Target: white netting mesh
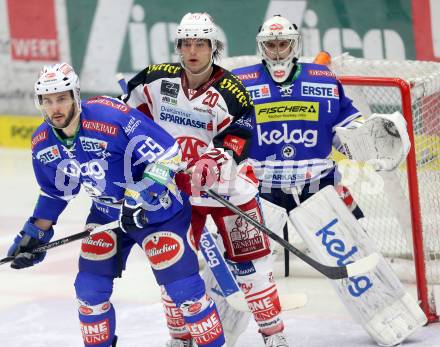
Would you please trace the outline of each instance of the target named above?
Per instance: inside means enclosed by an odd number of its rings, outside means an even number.
[[[348,76],[377,77],[395,77],[407,81],[411,87],[411,109],[415,142],[416,166],[424,244],[423,251],[426,267],[426,278],[430,286],[440,283],[440,103],[440,63],[416,61],[393,61],[360,59],[344,55],[333,59],[330,67],[338,77]],[[378,174],[365,166],[357,172],[357,179],[353,179],[353,170],[345,179],[354,197],[366,215],[363,225],[373,239],[380,251],[397,263],[404,263],[400,276],[406,280],[415,281],[411,217],[407,173],[405,164],[393,173]],[[361,82],[359,86],[345,86],[346,93],[365,116],[375,113],[392,113],[397,110],[403,113],[401,93],[397,87],[384,87],[368,86]],[[220,64],[229,69],[258,63],[259,59],[254,56],[245,56],[224,59]],[[297,235],[291,235],[293,242],[300,245],[301,241]],[[303,58],[302,61],[311,61],[313,58]],[[341,165],[343,170],[351,165]]]

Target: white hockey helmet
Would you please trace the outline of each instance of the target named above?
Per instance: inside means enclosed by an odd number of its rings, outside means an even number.
[[[56,64],[44,66],[40,72],[39,77],[34,86],[35,96],[35,105],[42,113],[46,121],[52,126],[53,125],[48,118],[46,112],[41,107],[42,95],[50,94],[67,91],[71,91],[76,107],[76,111],[79,115],[81,111],[80,88],[79,78],[72,67],[66,63],[58,63]]]
[[[263,23],[256,38],[259,53],[261,57],[265,62],[268,69],[274,81],[281,83],[287,79],[294,66],[296,61],[299,57],[301,46],[300,35],[295,24],[293,24],[285,18],[279,15],[275,15]],[[267,53],[268,49],[266,45],[269,41],[273,41],[276,40],[286,40],[290,41],[288,48],[290,52],[286,58],[282,59],[278,57],[274,59],[269,57]],[[280,52],[272,52],[276,55]]]
[[[185,14],[177,28],[176,32],[175,45],[176,53],[179,54],[181,40],[190,38],[199,39],[206,39],[210,41],[212,50],[212,57],[216,56],[223,46],[223,44],[219,38],[219,34],[218,29],[213,19],[207,12],[203,13],[189,13]]]

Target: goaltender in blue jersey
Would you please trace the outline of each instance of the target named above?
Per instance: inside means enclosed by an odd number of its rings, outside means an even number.
[[[232,72],[240,78],[254,101],[256,116],[249,125],[253,129],[254,143],[249,155],[258,177],[264,187],[276,188],[298,186],[302,186],[324,178],[333,179],[335,164],[330,158],[332,145],[339,146],[335,133],[335,127],[344,127],[360,117],[359,111],[352,105],[352,101],[346,97],[341,84],[330,70],[324,65],[308,63],[298,63],[295,57],[298,53],[299,36],[292,24],[280,16],[276,16],[264,24],[257,38],[260,52],[264,58],[262,63],[233,70]],[[277,54],[283,56],[275,58]]]

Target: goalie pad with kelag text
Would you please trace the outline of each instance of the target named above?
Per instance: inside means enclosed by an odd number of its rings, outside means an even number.
[[[332,284],[353,318],[362,326],[376,343],[382,346],[393,346],[399,344],[420,327],[427,323],[427,318],[415,300],[405,289],[396,275],[382,256],[377,267],[369,273],[341,280],[333,280]],[[327,265],[338,266],[346,265],[351,262],[375,252],[375,247],[364,230],[342,201],[332,186],[327,186],[290,212],[289,217],[299,233],[306,243],[315,259]]]

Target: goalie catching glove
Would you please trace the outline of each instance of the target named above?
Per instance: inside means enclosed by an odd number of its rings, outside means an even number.
[[[15,257],[10,266],[15,269],[20,269],[32,266],[44,260],[46,252],[35,253],[31,253],[31,250],[37,247],[47,243],[50,241],[54,234],[53,228],[51,228],[47,231],[43,231],[32,223],[32,219],[30,219],[24,224],[23,228],[15,238],[13,244],[9,249],[7,255],[10,256],[15,256]]]
[[[150,164],[147,168],[144,174],[144,178],[139,182],[129,185],[125,191],[124,200],[121,210],[119,220],[121,229],[125,232],[130,232],[145,228],[148,225],[160,223],[164,222],[170,219],[182,209],[184,196],[180,195],[172,178],[175,174],[169,168],[164,165],[158,164]]]
[[[363,123],[357,123],[359,126],[345,128],[341,127],[336,127],[336,133],[341,143],[343,152],[351,159],[363,162],[367,162],[373,166],[376,171],[391,171],[397,168],[400,164],[404,162],[411,146],[404,117],[398,111],[391,114],[373,114]]]

